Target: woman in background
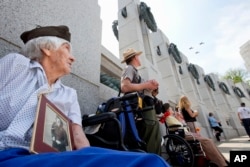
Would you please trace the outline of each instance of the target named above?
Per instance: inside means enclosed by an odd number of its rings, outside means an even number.
[[[198,112],[196,110],[192,110],[191,107],[191,103],[187,97],[183,95],[180,99],[178,105],[179,108],[188,127],[189,127],[191,132],[195,133],[196,131],[195,123],[196,121],[196,117],[198,116]]]

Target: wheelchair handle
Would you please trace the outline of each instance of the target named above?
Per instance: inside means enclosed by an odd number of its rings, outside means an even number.
[[[137,93],[128,93],[130,94],[125,94],[124,96],[117,98],[123,101],[126,100],[131,99],[139,96],[138,95]]]
[[[116,114],[112,112],[108,112],[104,113],[91,116],[84,115],[82,118],[82,126],[84,127],[88,126],[95,125],[106,122],[111,120],[116,119]]]

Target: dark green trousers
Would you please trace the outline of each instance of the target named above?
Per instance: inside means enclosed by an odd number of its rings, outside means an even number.
[[[142,140],[146,142],[146,146],[147,152],[156,154],[161,155],[161,136],[159,127],[159,123],[156,117],[155,110],[150,110],[142,113],[143,119],[137,122],[137,127],[139,135],[140,136]]]

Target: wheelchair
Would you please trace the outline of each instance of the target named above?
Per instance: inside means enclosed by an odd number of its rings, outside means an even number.
[[[164,144],[165,149],[168,156],[169,157],[165,158],[172,166],[181,166],[208,167],[218,167],[218,165],[211,161],[206,155],[205,151],[203,150],[201,142],[193,135],[189,134],[191,138],[185,138],[185,134],[184,130],[185,126],[184,127],[180,125],[173,125],[167,127],[168,134],[163,137],[165,139]],[[226,160],[225,159],[225,163],[229,166],[230,166],[230,162]],[[175,136],[171,136],[174,135],[172,134],[180,136],[179,137]],[[165,121],[165,126],[167,126],[166,123]]]
[[[137,93],[132,94],[128,94],[121,97],[114,97],[110,99],[106,102],[99,105],[95,115],[93,116],[83,115],[82,119],[82,123],[83,127],[93,126],[94,125],[99,124],[98,132],[92,133],[86,133],[86,137],[90,140],[90,145],[100,147],[108,148],[118,150],[127,151],[131,151],[146,152],[146,143],[142,140],[140,138],[138,134],[135,121],[139,116],[141,112],[145,112],[152,109],[152,107],[148,107],[142,109],[139,104],[140,98]]]
[[[167,135],[163,136],[164,142],[163,144],[164,148],[163,155],[166,160],[173,166],[184,166],[193,167],[200,166],[205,167],[214,166],[206,157],[206,155],[202,148],[201,143],[192,136],[192,139],[188,140],[185,139],[185,135],[184,128],[187,128],[180,125],[174,125],[168,126],[166,122],[164,122],[166,129],[166,134]]]
[[[141,97],[136,93],[130,93],[132,94],[127,94],[121,97],[115,97],[110,99],[106,102],[100,105],[97,110],[95,116],[84,115],[82,119],[82,124],[84,128],[95,125],[98,125],[98,130],[93,133],[86,133],[86,137],[90,140],[90,145],[94,146],[126,151],[130,151],[147,152],[146,147],[146,143],[142,140],[138,134],[136,125],[136,121],[143,119],[142,112],[146,112],[154,107],[143,107]],[[190,167],[195,166],[196,155],[201,154],[204,156],[204,152],[199,151],[198,146],[196,151],[193,150],[197,148],[192,148],[191,143],[185,140],[181,134],[185,134],[181,130],[173,131],[168,126],[167,130],[167,134],[164,138],[164,142],[162,156],[171,166],[186,166]],[[195,141],[193,144],[196,145]]]

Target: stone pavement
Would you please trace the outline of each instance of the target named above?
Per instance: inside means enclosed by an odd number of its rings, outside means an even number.
[[[232,150],[239,150],[243,151],[246,150],[250,151],[250,144],[249,137],[247,136],[239,136],[239,137],[223,140],[223,138],[221,142],[216,142],[216,144],[219,149],[222,153],[227,159],[228,160],[229,160],[230,154],[229,155],[231,149]]]

